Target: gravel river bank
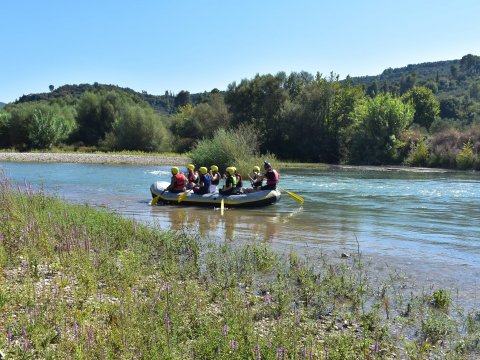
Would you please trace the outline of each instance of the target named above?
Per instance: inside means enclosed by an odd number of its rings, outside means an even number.
[[[186,164],[190,158],[178,156],[161,156],[139,155],[104,154],[85,154],[63,153],[26,153],[0,152],[0,161],[25,162],[46,162],[81,163],[104,164],[123,164],[146,165],[171,165]]]

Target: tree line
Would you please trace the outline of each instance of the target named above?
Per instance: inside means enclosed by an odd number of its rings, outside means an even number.
[[[153,98],[144,92],[140,94],[128,89],[96,84],[87,86],[82,93],[51,97],[22,98],[0,110],[0,147],[24,150],[58,147],[104,150],[137,150],[149,152],[189,152],[203,140],[212,139],[217,130],[234,131],[241,126],[253,129],[260,153],[272,153],[281,159],[297,161],[372,165],[393,164],[470,168],[480,169],[479,153],[480,149],[480,56],[467,55],[451,66],[449,75],[436,75],[430,78],[424,75],[420,79],[413,73],[394,81],[379,83],[376,78],[365,84],[348,77],[344,81],[331,72],[328,76],[299,72],[260,75],[229,84],[227,90],[222,92],[215,89],[208,93],[191,95],[188,91],[182,91],[176,95],[166,92],[161,98]],[[161,111],[150,103],[162,99]],[[443,88],[448,82],[449,94]],[[459,89],[469,89],[460,94]]]

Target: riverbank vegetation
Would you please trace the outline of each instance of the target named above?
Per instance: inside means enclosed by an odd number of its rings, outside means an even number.
[[[213,243],[187,232],[166,232],[111,213],[86,206],[67,204],[38,192],[28,185],[14,186],[4,177],[0,183],[0,349],[8,358],[187,359],[284,359],[353,359],[434,358],[451,359],[474,358],[480,347],[480,313],[474,312],[463,315],[455,305],[450,292],[440,289],[428,293],[413,290],[407,279],[395,273],[382,279],[374,279],[360,253],[335,260],[313,252],[305,256],[290,252],[276,253],[261,238],[239,243],[228,240],[222,243]]]
[[[210,145],[218,131],[246,136],[241,142],[248,144],[252,135],[258,140],[257,154],[275,154],[277,158],[286,161],[362,165],[404,165],[472,169],[480,169],[480,56],[466,55],[460,60],[407,66],[401,69],[388,69],[377,77],[350,78],[340,81],[338,75],[310,74],[306,72],[257,75],[253,78],[230,84],[224,93],[215,88],[210,93],[196,94],[182,91],[175,95],[168,92],[159,97],[109,85],[94,84],[66,85],[55,89],[52,85],[50,93],[22,96],[19,100],[0,109],[0,147],[26,150],[65,147],[78,150],[166,152],[187,153],[200,146],[198,153],[204,151],[203,140]],[[220,142],[217,152],[236,152],[236,148]],[[248,133],[241,128],[250,128]]]

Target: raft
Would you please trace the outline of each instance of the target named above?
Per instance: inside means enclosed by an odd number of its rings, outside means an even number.
[[[224,205],[229,208],[240,207],[257,207],[266,206],[275,203],[280,199],[281,195],[280,191],[276,190],[263,190],[256,192],[245,194],[241,194],[225,196],[221,195],[218,191],[202,195],[198,195],[192,192],[194,191],[189,191],[187,196],[179,204],[178,199],[182,193],[172,193],[164,190],[170,183],[162,181],[157,181],[151,185],[150,190],[153,198],[159,196],[158,204],[159,203],[170,205],[176,204],[181,205],[220,207],[222,199],[224,200]]]

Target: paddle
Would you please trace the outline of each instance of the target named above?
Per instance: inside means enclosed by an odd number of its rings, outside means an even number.
[[[224,200],[222,197],[221,202],[221,208],[220,206],[221,212],[222,217],[224,214]]]
[[[189,192],[193,190],[193,189],[194,188],[190,189],[181,194],[178,198],[178,203],[182,202],[185,199]]]
[[[152,206],[156,205],[159,199],[160,199],[160,195],[158,195],[152,199],[149,204],[151,206]]]
[[[283,188],[281,188],[277,186],[280,189],[278,190],[284,191],[290,196],[297,201],[302,204],[303,204],[304,200],[302,197],[292,192],[288,191]]]

